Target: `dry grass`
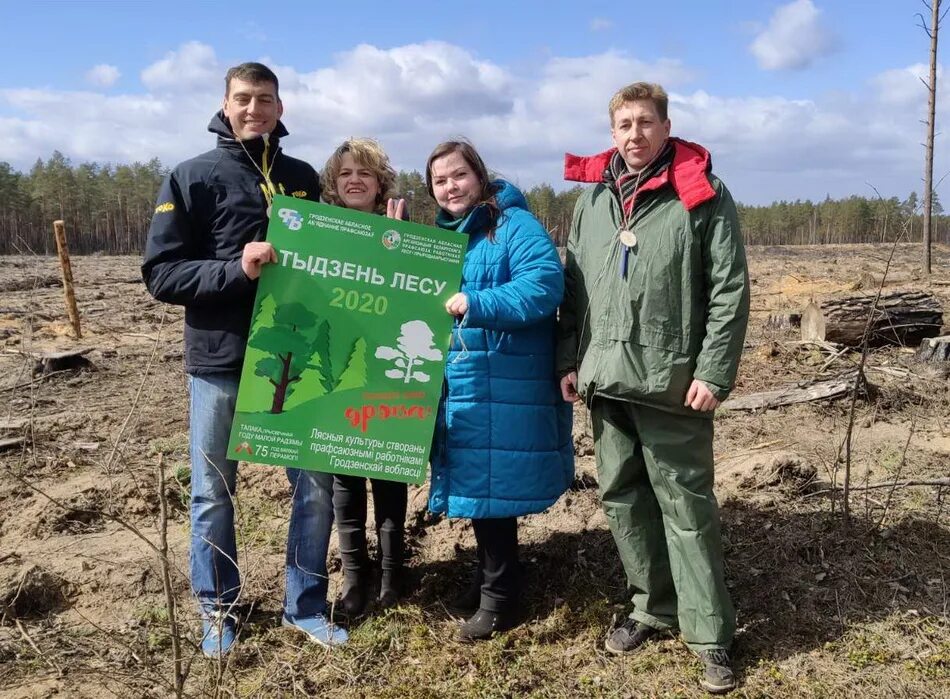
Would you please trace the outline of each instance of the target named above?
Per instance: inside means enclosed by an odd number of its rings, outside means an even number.
[[[157,542],[156,454],[166,455],[173,589],[177,595],[185,659],[191,662],[185,696],[494,697],[699,697],[699,664],[678,639],[663,639],[632,657],[618,658],[603,651],[604,635],[628,611],[620,565],[597,500],[591,456],[580,457],[578,486],[545,515],[526,518],[521,529],[526,576],[525,625],[482,645],[461,645],[454,640],[457,624],[441,606],[471,575],[473,538],[467,525],[426,517],[422,491],[410,494],[411,590],[403,605],[353,627],[350,645],[328,653],[278,626],[288,506],[284,474],[268,467],[243,467],[240,484],[242,561],[247,580],[241,645],[223,666],[195,653],[196,616],[188,594],[186,400],[179,364],[181,313],[172,309],[158,338],[160,311],[129,278],[134,259],[79,258],[74,266],[95,373],[59,377],[7,393],[0,419],[30,415],[34,430],[26,447],[0,452],[0,582],[38,565],[47,596],[25,584],[22,597],[0,617],[0,697],[167,697],[174,691],[168,619],[155,553],[108,517],[77,516],[36,494],[23,480],[82,512],[106,512]],[[742,697],[950,697],[950,623],[947,615],[950,536],[943,488],[922,487],[855,491],[851,499],[852,525],[845,530],[840,514],[841,443],[849,421],[846,403],[798,405],[757,415],[722,413],[716,436],[728,579],[741,619],[735,654]],[[945,374],[925,372],[906,351],[876,350],[868,364],[891,371],[871,376],[879,388],[855,415],[853,485],[948,476],[950,387]],[[882,251],[866,245],[837,248],[752,250],[755,314],[738,391],[751,392],[851,367],[856,358],[797,344],[791,336],[760,329],[765,316],[797,302],[789,296],[811,279],[813,288],[845,287],[854,268],[880,274]],[[33,346],[58,346],[59,290],[20,285],[3,303],[41,312],[27,329],[22,315],[0,314],[1,371],[12,384],[23,382],[21,350],[28,336]],[[48,260],[13,267],[0,260],[0,281],[16,286],[15,270],[45,279]],[[141,369],[153,354],[159,357],[136,405]],[[907,277],[915,261],[908,251],[895,273]],[[950,268],[950,251],[937,249],[935,268]],[[338,562],[333,561],[331,591],[339,586]],[[95,289],[83,288],[83,280],[95,277]],[[115,464],[105,467],[117,442]]]

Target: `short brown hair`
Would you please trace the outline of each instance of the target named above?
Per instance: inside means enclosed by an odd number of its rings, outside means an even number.
[[[323,186],[322,199],[328,203],[338,206],[345,206],[336,187],[336,181],[340,171],[343,154],[350,153],[357,163],[372,170],[378,181],[379,189],[374,208],[381,213],[385,208],[384,203],[395,194],[396,173],[383,149],[375,140],[367,138],[350,138],[343,142],[327,160],[320,178]]]
[[[661,120],[665,122],[668,118],[668,110],[669,96],[660,84],[641,82],[635,82],[620,89],[614,94],[609,103],[609,118],[612,126],[615,113],[624,103],[641,100],[648,100],[652,101]]]
[[[276,74],[269,68],[261,63],[253,62],[246,62],[228,69],[225,79],[226,86],[225,97],[229,95],[231,80],[236,79],[243,80],[255,84],[269,82],[274,85],[275,95],[279,100],[279,83]]]

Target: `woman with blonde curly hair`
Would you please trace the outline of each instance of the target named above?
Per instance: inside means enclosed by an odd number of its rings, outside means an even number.
[[[405,219],[405,200],[393,198],[396,174],[385,153],[375,140],[364,138],[352,138],[343,142],[329,158],[321,175],[323,189],[322,198],[327,203],[369,213],[384,214],[392,218]],[[362,614],[367,602],[371,566],[368,555],[366,534],[367,500],[366,478],[347,475],[334,475],[333,500],[344,579],[343,590],[339,601],[344,613],[352,619]],[[373,478],[371,482],[381,574],[378,601],[380,607],[390,607],[397,603],[402,587],[404,548],[404,523],[407,505],[407,485],[403,483]]]
[[[396,173],[390,164],[388,156],[376,141],[368,138],[352,138],[343,142],[328,159],[321,176],[323,189],[322,198],[326,203],[371,213],[384,214],[392,218],[405,219],[405,200],[394,198]]]

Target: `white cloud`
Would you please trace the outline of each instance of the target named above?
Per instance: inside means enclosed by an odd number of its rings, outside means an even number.
[[[704,144],[711,150],[716,171],[728,182],[736,198],[746,202],[767,202],[774,199],[819,198],[854,194],[876,196],[870,184],[886,196],[905,196],[914,189],[919,190],[924,157],[922,120],[926,107],[926,92],[918,77],[921,65],[883,72],[867,81],[868,90],[827,95],[818,100],[791,100],[780,97],[723,98],[701,92],[673,94],[670,101],[674,132]],[[950,163],[950,141],[938,138],[935,153],[937,171],[944,172]],[[941,79],[938,83],[937,123],[950,119],[950,101]]]
[[[591,20],[589,24],[589,29],[594,32],[606,31],[613,27],[613,22],[607,18],[597,17]]]
[[[118,80],[121,75],[119,69],[115,66],[107,64],[100,64],[95,66],[85,73],[85,78],[90,84],[101,87],[110,87]]]
[[[670,93],[673,133],[708,147],[717,170],[741,202],[756,203],[778,198],[841,196],[866,192],[865,182],[873,182],[883,193],[905,195],[919,186],[926,93],[917,76],[927,73],[921,64],[889,70],[842,91],[807,100],[793,100],[768,94],[729,97],[713,94],[697,85],[693,67],[671,58],[648,62],[618,50],[573,58],[553,57],[532,73],[512,70],[445,42],[428,42],[385,49],[363,44],[336,56],[330,64],[309,72],[263,59],[280,76],[285,122],[291,133],[283,147],[320,168],[331,151],[345,137],[363,135],[379,138],[398,169],[421,169],[432,146],[448,137],[467,135],[483,153],[490,167],[526,187],[545,182],[561,188],[563,152],[594,153],[611,146],[606,103],[617,88],[639,79],[662,83]],[[221,102],[225,69],[208,46],[189,43],[142,71],[143,90],[114,95],[93,91],[66,92],[43,89],[0,89],[0,158],[23,170],[58,149],[75,161],[128,162],[156,157],[169,166],[213,147],[215,138],[204,129]],[[950,119],[950,92],[942,83],[938,87],[938,122]],[[950,168],[950,139],[941,138],[937,146],[937,172]]]
[[[180,92],[195,89],[210,88],[214,83],[223,81],[224,72],[219,65],[214,51],[211,47],[199,42],[190,42],[181,46],[180,50],[170,52],[161,60],[145,68],[141,73],[142,83],[150,90],[158,92],[169,90]]]
[[[898,105],[910,105],[927,100],[927,84],[929,80],[929,65],[919,63],[905,68],[886,71],[876,76],[870,82],[882,102]],[[942,77],[941,73],[938,69],[938,93]]]
[[[767,27],[758,34],[750,46],[750,50],[755,57],[760,67],[765,70],[791,70],[807,68],[817,59],[829,54],[836,48],[836,40],[833,34],[822,25],[819,11],[811,0],[795,0],[778,8],[772,16]]]

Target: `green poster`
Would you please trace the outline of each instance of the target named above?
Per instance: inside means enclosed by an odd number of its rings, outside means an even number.
[[[452,324],[443,304],[458,290],[467,239],[463,234],[288,197],[274,197],[267,237],[277,251],[278,263],[265,265],[260,279],[229,444],[231,458],[253,462],[418,483],[425,478]]]

